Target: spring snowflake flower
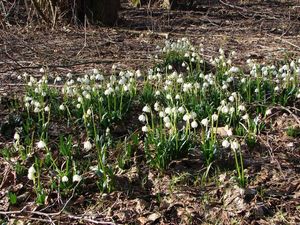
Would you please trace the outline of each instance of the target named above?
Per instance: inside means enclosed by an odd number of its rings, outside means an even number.
[[[219,120],[218,119],[218,115],[217,114],[213,114],[212,116],[212,120],[215,121]]]
[[[225,90],[229,87],[227,86],[229,85],[225,84],[223,86],[222,84],[222,89]]]
[[[59,106],[59,108],[62,112],[63,111],[65,110],[65,106],[63,104]]]
[[[239,72],[239,68],[238,67],[234,67],[234,66],[230,68],[229,71],[231,73],[238,73]]]
[[[20,135],[16,132],[14,135],[14,140],[19,141],[20,139]]]
[[[201,120],[201,124],[206,127],[208,126],[209,120],[206,118]]]
[[[50,107],[48,106],[47,105],[44,109],[45,112],[49,112],[50,111]]]
[[[226,148],[230,147],[230,142],[226,139],[222,141],[222,145],[225,149]]]
[[[190,113],[191,119],[195,119],[197,116],[197,114],[193,111]]]
[[[44,149],[46,147],[46,143],[44,141],[40,140],[41,141],[37,142],[37,148],[42,149]]]
[[[88,93],[83,96],[87,99],[91,99],[91,95]]]
[[[72,183],[79,182],[83,179],[82,178],[80,175],[76,174],[74,175],[73,176],[72,181],[74,182]]]
[[[155,102],[154,106],[154,110],[158,112],[160,109],[159,103],[157,102]]]
[[[246,115],[242,116],[243,121],[244,120],[248,120],[249,119],[249,115],[248,114],[244,114]]]
[[[228,98],[230,102],[234,102],[235,99],[234,96],[232,96],[232,95]]]
[[[62,180],[63,183],[65,183],[69,181],[68,177],[67,176],[63,176],[61,180]]]
[[[146,133],[147,131],[148,133],[148,127],[147,126],[143,126],[142,129],[142,131]]]
[[[36,171],[34,167],[34,165],[32,165],[28,170],[28,175],[27,176],[29,180],[34,180],[35,179],[35,175]]]
[[[90,141],[88,140],[83,143],[84,145],[84,149],[88,151],[92,149],[92,145]]]
[[[182,114],[185,112],[184,106],[183,108],[182,106],[178,108],[178,112]]]
[[[275,92],[278,92],[280,89],[277,85],[274,89]]]
[[[166,122],[165,125],[166,128],[170,128],[171,127],[171,123],[170,122]]]
[[[62,81],[62,78],[59,76],[57,76],[54,81],[54,83]]]
[[[225,105],[226,106],[223,106],[221,110],[223,112],[221,113],[227,114],[229,112],[229,108]]]
[[[233,135],[232,129],[228,127],[230,126],[226,125],[224,128],[227,135],[228,137],[229,135],[229,137]]]
[[[173,69],[172,65],[168,65],[168,69],[171,70]]]
[[[239,105],[238,108],[239,111],[245,111],[246,109],[244,105]]]
[[[109,88],[105,90],[104,94],[107,96],[111,95],[112,94],[114,90],[110,87]]]
[[[92,114],[92,110],[89,108],[86,113],[87,113],[87,116],[90,116]]]
[[[254,120],[253,120],[256,125],[257,125],[260,120],[260,115],[256,117],[255,116]]]
[[[238,150],[240,146],[238,142],[236,141],[232,141],[231,144],[231,149],[234,151]]]
[[[160,119],[161,118],[165,117],[165,115],[166,115],[164,111],[160,111],[159,114]]]
[[[147,105],[143,107],[142,111],[148,113],[152,112],[151,111],[151,108]]]
[[[165,123],[169,123],[170,122],[170,118],[167,116],[163,118],[163,120]]]
[[[146,121],[146,117],[142,114],[138,117],[139,121],[144,122]]]
[[[192,129],[193,128],[197,128],[198,126],[198,125],[197,121],[193,120],[191,124]]]
[[[166,107],[168,108],[165,108],[165,113],[169,115],[173,112],[172,111],[170,107]]]
[[[189,121],[191,117],[190,114],[189,115],[188,113],[184,115],[183,118],[184,121]]]
[[[266,116],[271,115],[272,112],[271,109],[266,110],[266,114],[265,112]]]

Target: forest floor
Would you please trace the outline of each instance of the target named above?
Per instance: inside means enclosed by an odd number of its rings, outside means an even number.
[[[274,111],[272,129],[266,130],[259,135],[259,143],[254,150],[245,156],[245,165],[251,181],[246,189],[237,188],[226,172],[233,165],[226,161],[216,174],[204,182],[198,179],[205,169],[199,158],[187,158],[172,162],[167,170],[161,174],[156,171],[134,163],[133,167],[121,175],[118,182],[122,184],[111,193],[103,195],[96,191],[79,196],[75,194],[61,214],[59,207],[50,210],[40,211],[41,207],[33,208],[41,214],[30,214],[19,211],[21,207],[8,205],[7,188],[18,188],[20,181],[15,179],[15,174],[7,164],[4,158],[0,157],[0,219],[11,224],[21,221],[38,223],[77,224],[170,224],[300,224],[300,136],[290,138],[285,131],[291,126],[299,126],[300,111],[299,102],[289,108],[282,108]],[[69,72],[79,74],[94,68],[109,72],[114,64],[123,69],[138,69],[145,71],[154,65],[153,57],[158,53],[157,46],[163,46],[166,38],[174,40],[187,37],[194,46],[204,45],[204,54],[207,59],[217,55],[220,47],[226,52],[237,51],[236,65],[240,65],[248,59],[255,59],[261,63],[274,63],[287,58],[300,58],[300,4],[292,1],[280,2],[275,1],[265,2],[251,1],[251,3],[237,3],[210,5],[199,5],[192,10],[187,9],[165,10],[154,7],[133,8],[123,3],[118,24],[112,28],[90,26],[78,28],[71,26],[65,26],[51,29],[40,26],[17,24],[0,31],[0,94],[3,98],[17,96],[23,88],[17,77],[25,72],[32,74],[38,74],[41,67],[46,66],[53,75],[63,76]],[[1,103],[0,120],[5,121],[9,112],[8,107]],[[13,137],[4,137],[1,133],[0,140],[0,148],[12,142]]]

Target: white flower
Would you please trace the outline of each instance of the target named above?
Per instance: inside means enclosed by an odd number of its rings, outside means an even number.
[[[50,107],[48,106],[47,105],[44,109],[45,112],[49,112],[50,111]]]
[[[89,108],[86,113],[87,113],[88,117],[89,116],[92,114],[92,110]]]
[[[231,67],[229,71],[229,72],[234,73],[238,73],[239,72],[239,68],[235,67]]]
[[[278,92],[280,89],[277,85],[274,89],[275,92]]]
[[[161,118],[165,116],[165,112],[164,111],[160,111],[159,113],[159,117],[161,117]]]
[[[165,108],[165,113],[167,114],[171,114],[172,111],[170,107],[166,107],[168,108]]]
[[[242,116],[243,121],[244,120],[248,120],[249,119],[249,115],[248,114],[244,114],[246,115]]]
[[[147,126],[143,126],[142,129],[143,132],[148,132],[148,127]]]
[[[228,148],[230,145],[229,141],[225,139],[225,140],[222,141],[222,145],[224,148]]]
[[[165,123],[169,123],[170,122],[170,118],[167,116],[163,118],[163,120]]]
[[[227,106],[223,106],[221,110],[222,112],[222,113],[226,114],[230,111],[229,110]]]
[[[245,111],[246,109],[244,105],[239,105],[238,108],[239,111]]]
[[[190,114],[191,118],[194,119],[198,116],[197,115],[193,110]]]
[[[229,136],[229,137],[233,135],[232,129],[227,126],[229,125],[226,125],[224,129],[225,129],[227,136]]]
[[[63,79],[59,76],[57,76],[54,81],[54,83],[59,82]]]
[[[14,135],[14,140],[19,141],[20,139],[20,135],[16,132]]]
[[[206,127],[207,125],[208,127],[209,120],[206,118],[201,120],[201,124]]]
[[[138,117],[139,121],[144,122],[146,121],[146,117],[142,114]]]
[[[160,95],[160,91],[156,91],[155,94],[155,96],[159,96]]]
[[[191,115],[188,113],[186,113],[183,117],[184,122],[185,121],[189,121],[191,119]]]
[[[219,120],[218,119],[218,115],[217,114],[213,114],[212,116],[212,120],[215,121]]]
[[[271,115],[272,112],[271,109],[266,110],[266,113],[264,114],[268,115],[266,116]]]
[[[37,142],[37,148],[42,149],[44,149],[46,147],[46,143],[44,141],[40,140],[41,141]]]
[[[185,111],[184,106],[183,108],[182,106],[178,108],[178,112],[183,114]]]
[[[229,110],[231,114],[235,112],[235,108],[234,107],[230,107],[230,109]]]
[[[63,111],[65,110],[65,106],[63,104],[59,106],[59,108],[62,112]]]
[[[34,167],[34,165],[32,165],[28,170],[28,176],[27,176],[29,180],[34,180],[35,179],[35,175],[36,171]]]
[[[191,124],[192,129],[193,128],[197,128],[198,126],[198,125],[197,121],[193,120]]]
[[[170,128],[171,127],[171,123],[170,122],[166,122],[165,125],[166,128]]]
[[[72,177],[73,182],[79,182],[83,179],[82,178],[80,175],[77,174],[73,175],[73,179]]]
[[[172,65],[168,65],[168,69],[171,70],[173,69]]]
[[[62,182],[66,183],[66,182],[70,181],[69,180],[67,176],[63,176],[62,178]]]
[[[232,141],[231,144],[231,148],[234,152],[235,151],[239,149],[239,143],[236,141]]]
[[[91,150],[92,146],[91,142],[88,140],[83,143],[84,145],[84,149],[88,151]]]
[[[228,98],[230,102],[234,102],[235,99],[234,96],[232,96],[232,95]]]
[[[114,91],[110,86],[109,88],[105,90],[104,94],[107,96],[112,94]]]
[[[151,108],[147,105],[143,107],[142,111],[147,113],[151,112]]]
[[[159,102],[156,102],[154,105],[154,110],[158,112],[160,109]]]

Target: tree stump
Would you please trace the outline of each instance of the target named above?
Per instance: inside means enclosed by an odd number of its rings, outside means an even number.
[[[120,6],[120,0],[83,0],[84,9],[84,13],[87,17],[91,23],[102,23],[102,24],[111,26],[115,24],[118,18],[118,13]]]

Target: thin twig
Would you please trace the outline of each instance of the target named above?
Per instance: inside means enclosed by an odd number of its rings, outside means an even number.
[[[96,224],[109,225],[116,225],[116,224],[112,222],[108,222],[100,221],[92,219],[86,218],[82,216],[68,215],[68,217],[72,219],[81,220],[92,223]]]

